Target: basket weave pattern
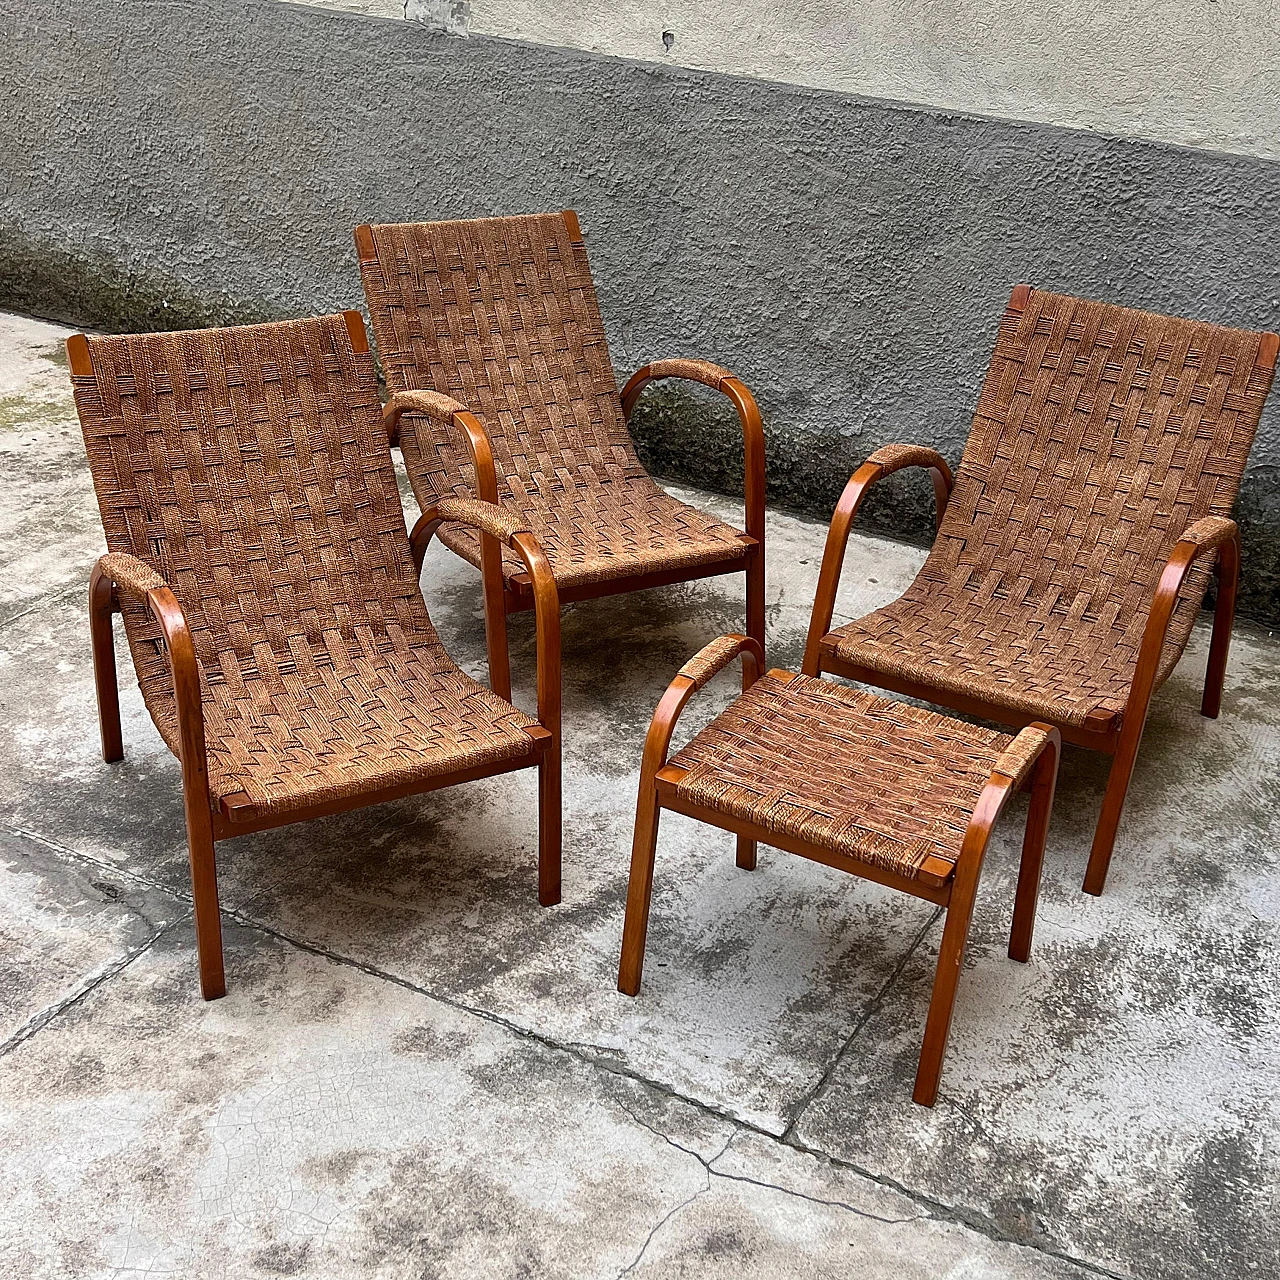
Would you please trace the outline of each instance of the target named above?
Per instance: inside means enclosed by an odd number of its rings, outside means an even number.
[[[797,675],[786,681],[768,673],[669,761],[687,772],[676,791],[690,802],[914,879],[929,854],[956,863],[977,800],[994,771],[1020,782],[1047,738],[1042,730],[1028,727],[1014,737],[828,681]]]
[[[552,214],[466,221],[372,227],[377,257],[360,265],[387,387],[393,392],[424,388],[451,396],[478,414],[492,442],[501,500],[517,509],[543,548],[560,588],[637,574],[692,567],[741,556],[743,547],[736,530],[666,495],[645,472],[627,432],[584,245],[572,239],[562,216]],[[401,447],[417,499],[424,509],[443,497],[474,495],[474,474],[462,440],[447,428],[422,416],[406,414],[401,425]],[[455,525],[442,527],[440,540],[478,566],[479,540],[471,529]],[[524,567],[507,551],[502,561],[508,578]]]
[[[829,634],[823,647],[845,662],[1022,713],[1076,725],[1120,721],[1134,673],[1148,610],[1163,564],[1183,531],[1200,517],[1230,515],[1269,385],[1271,372],[1254,368],[1261,335],[1033,290],[1023,311],[1007,311],[938,539],[917,580],[899,601]],[[1204,557],[1187,579],[1169,628],[1156,683],[1166,679],[1184,649],[1209,582],[1213,558]]]
[[[458,670],[430,623],[414,572],[370,355],[355,351],[341,315],[236,329],[89,338],[94,373],[72,379],[110,552],[136,555],[172,589],[189,622],[200,670],[211,795],[216,798],[243,792],[263,813],[287,810],[529,753],[531,720]],[[145,703],[172,750],[180,750],[171,678],[159,631],[137,587],[119,583],[126,630]]]

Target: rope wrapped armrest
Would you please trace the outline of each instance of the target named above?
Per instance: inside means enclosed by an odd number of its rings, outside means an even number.
[[[655,380],[670,378],[679,378],[699,382],[719,390],[722,381],[735,377],[730,371],[714,363],[698,359],[672,358],[651,362],[648,366],[649,377]]]
[[[741,653],[748,650],[758,659],[753,640],[737,632],[718,637],[705,646],[682,666],[677,675],[692,681],[692,691],[699,691],[717,674],[727,666]]]
[[[1051,736],[1045,729],[1033,724],[1022,728],[996,760],[992,772],[1008,779],[1016,786],[1020,784],[1032,768]]]
[[[467,407],[452,397],[434,391],[417,389],[395,393],[388,401],[384,409],[384,416],[395,412],[397,416],[404,413],[422,414],[445,424],[451,423],[454,413],[467,412]]]
[[[934,450],[925,446],[899,443],[883,446],[872,453],[867,460],[867,464],[874,464],[880,467],[882,475],[888,475],[900,469],[914,466],[942,469],[948,475],[946,461]]]
[[[139,558],[129,553],[115,552],[103,555],[98,562],[101,571],[116,584],[145,599],[149,591],[165,588],[168,584],[160,573]]]
[[[1237,533],[1237,525],[1235,521],[1226,517],[1206,516],[1195,521],[1183,531],[1177,541],[1194,544],[1199,554],[1214,550]]]
[[[517,513],[502,505],[477,499],[459,498],[446,498],[436,504],[435,511],[441,521],[463,523],[490,535],[509,546],[516,534],[531,532],[529,524]]]

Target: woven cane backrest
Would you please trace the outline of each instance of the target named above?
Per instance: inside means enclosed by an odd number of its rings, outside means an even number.
[[[618,390],[584,246],[574,220],[558,214],[371,227],[375,258],[362,253],[361,269],[371,319],[388,390],[429,389],[454,397],[479,415],[492,441],[502,496],[540,496],[645,475],[623,421]],[[473,482],[465,442],[447,427],[421,418],[405,419],[400,443],[419,498],[469,493]]]
[[[89,338],[93,372],[72,378],[109,550],[137,555],[160,573],[183,606],[205,678],[233,682],[256,675],[269,680],[311,667],[342,664],[352,657],[436,642],[413,568],[389,450],[380,423],[379,395],[371,356],[355,349],[344,315],[228,329]],[[126,596],[121,601],[141,684],[168,684],[158,630],[141,603]]]
[[[1166,558],[1185,527],[1203,515],[1230,515],[1272,376],[1272,369],[1256,365],[1262,335],[1034,290],[1021,308],[1007,310],[938,540],[924,570],[926,578],[1002,600],[1124,627],[1146,607]],[[1202,562],[1185,592],[1202,599],[1210,566]]]

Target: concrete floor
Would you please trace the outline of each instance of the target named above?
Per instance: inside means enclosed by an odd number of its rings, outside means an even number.
[[[1070,748],[1064,757],[1032,962],[1019,967],[1004,956],[1022,812],[1007,815],[989,856],[938,1106],[929,1112],[909,1100],[941,924],[928,905],[768,849],[754,875],[735,869],[730,837],[670,815],[664,818],[644,991],[634,1002],[614,990],[640,745],[652,708],[676,667],[709,638],[742,624],[742,584],[728,579],[565,610],[565,898],[555,910],[535,904],[533,776],[510,776],[219,845],[230,995],[207,1005],[197,995],[177,766],[145,715],[121,645],[126,761],[109,767],[99,759],[83,593],[101,536],[55,326],[0,315],[0,1236],[0,1274],[17,1277],[834,1276],[951,1277],[1274,1277],[1280,1252],[1280,891],[1277,887],[1280,642],[1243,623],[1236,634],[1221,720],[1197,716],[1207,632],[1156,700],[1106,896],[1096,901],[1079,890],[1107,761]],[[770,662],[798,665],[825,529],[775,514],[769,527]],[[424,577],[431,613],[461,663],[483,673],[478,575],[436,546]],[[840,608],[847,618],[894,597],[912,577],[923,554],[884,541],[854,539]],[[531,708],[532,634],[526,617],[512,626],[518,701]],[[732,677],[721,677],[689,707],[690,729],[730,699]],[[693,495],[729,516],[733,503]]]

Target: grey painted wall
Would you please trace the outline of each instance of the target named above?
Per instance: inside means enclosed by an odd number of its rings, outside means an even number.
[[[1,0],[0,81],[0,304],[85,324],[162,326],[329,309],[361,300],[349,228],[361,221],[469,216],[575,206],[582,217],[620,378],[646,358],[703,355],[731,366],[756,389],[767,419],[771,498],[825,518],[849,472],[879,443],[918,439],[958,458],[1006,295],[1016,280],[1246,327],[1280,327],[1280,253],[1273,230],[1280,207],[1280,163],[896,106],[841,95],[491,39],[435,37],[418,26],[249,0],[180,0],[160,6],[122,0]],[[635,427],[651,464],[662,473],[732,489],[741,449],[733,423],[705,399],[668,389],[653,395]],[[1264,420],[1240,507],[1245,541],[1244,611],[1280,621],[1280,395]],[[872,526],[920,539],[929,532],[927,482],[895,476],[868,514]]]

